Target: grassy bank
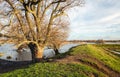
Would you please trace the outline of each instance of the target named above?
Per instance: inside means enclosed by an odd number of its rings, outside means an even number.
[[[80,56],[84,55],[89,56],[96,59],[97,60],[102,62],[106,65],[114,70],[118,71],[119,73],[120,71],[120,58],[117,56],[116,56],[113,54],[105,50],[101,47],[102,46],[105,48],[108,48],[108,45],[106,45],[106,47],[103,45],[101,45],[100,44],[100,48],[98,44],[97,46],[91,45],[82,45],[84,46],[79,46],[75,48],[71,49],[71,53],[70,54],[74,55],[78,55],[79,53]],[[85,59],[88,59],[88,61],[90,60],[86,57]]]
[[[73,48],[69,50],[69,52],[62,54],[59,55],[54,58],[53,62],[38,63],[30,65],[26,68],[22,68],[17,70],[2,74],[0,74],[0,77],[109,77],[107,76],[115,77],[119,77],[120,75],[120,57],[117,56],[105,50],[104,51],[105,46],[97,45],[82,45]],[[108,48],[107,46],[106,48]]]
[[[17,70],[9,73],[7,73],[0,75],[0,77],[86,77],[90,76],[91,77],[93,75],[97,75],[99,77],[103,77],[103,76],[105,77],[105,75],[98,71],[88,66],[80,64],[69,64],[53,63],[39,63],[31,65],[27,68],[23,69],[21,69]]]
[[[106,49],[111,50],[118,52],[120,52],[120,44],[100,44],[95,46],[101,47]]]

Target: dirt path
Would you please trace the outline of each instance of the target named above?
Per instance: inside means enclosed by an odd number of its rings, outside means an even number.
[[[56,62],[65,63],[81,63],[85,65],[87,65],[105,74],[109,77],[120,77],[120,73],[112,69],[106,65],[99,61],[95,58],[93,58],[89,56],[85,55],[80,55],[82,56],[68,56],[65,58],[61,59],[57,59]],[[86,60],[83,59],[88,59]]]

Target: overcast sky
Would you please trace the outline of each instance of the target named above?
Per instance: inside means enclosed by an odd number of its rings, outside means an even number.
[[[100,39],[107,39],[111,40],[115,39],[116,40],[120,40],[120,0],[85,0],[86,3],[85,3],[84,7],[77,7],[73,9],[71,9],[68,13],[71,21],[69,37],[68,39],[71,40],[83,40]],[[1,19],[0,20],[2,22],[2,23],[6,24],[7,21],[8,23],[7,18],[5,21],[4,17],[3,19]],[[3,22],[1,20],[3,20],[4,19],[4,21],[6,22]],[[0,7],[2,7],[2,5],[0,5]],[[0,9],[1,10],[3,8]]]
[[[68,39],[70,40],[83,39],[81,40],[86,39],[84,40],[89,39],[87,40],[96,39],[115,39],[120,40],[120,0],[85,0],[86,2],[85,6],[83,7],[75,8],[69,11],[69,15],[71,22],[70,31],[70,35]]]

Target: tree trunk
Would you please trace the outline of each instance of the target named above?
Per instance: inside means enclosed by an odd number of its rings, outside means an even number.
[[[54,49],[55,55],[56,55],[60,54],[58,49]]]
[[[35,62],[41,61],[43,56],[44,46],[40,46],[42,47],[35,45],[37,44],[29,43],[28,46],[30,48],[32,56],[32,61]]]
[[[42,46],[37,48],[39,49],[38,50],[35,54],[35,61],[37,62],[41,61],[43,57],[44,47]]]

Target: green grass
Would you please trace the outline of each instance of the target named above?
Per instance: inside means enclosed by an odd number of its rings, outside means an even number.
[[[120,44],[102,44],[98,45],[94,45],[100,47],[111,50],[115,51],[120,52]]]
[[[106,75],[102,74],[104,73],[99,72],[96,70],[88,66],[81,64],[68,64],[52,63],[39,63],[31,65],[30,64],[29,68],[22,69],[16,70],[12,72],[3,74],[0,75],[0,77],[91,77],[93,74],[99,77],[106,77]]]
[[[93,67],[84,64],[78,63],[66,63],[50,62],[46,62],[44,63],[38,63],[30,65],[26,68],[18,69],[17,70],[2,74],[0,74],[0,77],[92,77],[93,75],[97,77],[106,77],[106,75],[96,69],[92,68]],[[115,49],[120,47],[120,46],[116,45],[112,46],[104,45],[82,45],[78,46],[74,48],[70,49],[70,51],[63,54],[58,55],[55,57],[51,59],[59,58],[57,59],[62,58],[67,58],[64,56],[69,55],[77,56],[78,58],[82,58],[81,56],[84,55],[91,56],[91,57],[96,59],[101,62],[102,62],[109,67],[114,70],[120,72],[120,57],[117,56],[105,50],[104,49],[104,48],[108,48],[112,50],[115,48]],[[81,59],[85,62],[88,62],[94,64],[92,65],[97,65],[97,64],[93,59],[89,59],[89,57],[83,57],[83,59]]]
[[[75,48],[72,49],[70,54],[73,55],[85,55],[83,54],[91,56],[101,61],[108,66],[114,70],[118,71],[119,73],[120,71],[120,58],[117,56],[116,56],[109,52],[104,50],[103,48],[97,47],[93,45],[82,45],[84,46],[79,46]]]

